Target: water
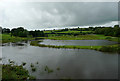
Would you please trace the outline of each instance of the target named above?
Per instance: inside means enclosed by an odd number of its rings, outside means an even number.
[[[110,41],[106,40],[54,40],[44,39],[46,40],[42,40],[44,41],[39,43],[41,44],[50,45],[74,45],[87,46],[95,46],[108,45],[117,44],[117,42]]]
[[[29,43],[21,46],[19,46],[12,44],[10,44],[7,46],[0,47],[1,48],[2,48],[3,63],[8,63],[8,59],[14,60],[17,64],[22,64],[20,63],[25,62],[27,63],[24,67],[28,69],[31,75],[36,76],[37,79],[61,79],[65,78],[78,79],[117,79],[118,75],[118,54],[113,54],[105,53],[93,50],[83,49],[64,49],[46,48],[38,47],[34,46],[30,46]],[[47,66],[51,69],[54,71],[52,73],[48,73],[44,70],[45,68],[45,66]],[[31,71],[31,67],[30,66],[32,62],[36,68],[36,71],[34,72]],[[60,68],[60,70],[57,70],[57,68]],[[37,63],[38,61],[38,65]]]

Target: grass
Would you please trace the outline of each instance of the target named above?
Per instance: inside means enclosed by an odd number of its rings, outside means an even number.
[[[60,36],[44,37],[37,37],[37,39],[45,38],[45,39],[60,40],[106,40],[119,42],[117,41],[120,40],[120,38],[116,37],[106,36],[102,35],[90,34],[88,35],[81,35],[75,36],[71,35],[70,37],[70,35]],[[114,49],[115,51],[120,48],[113,46],[115,45],[110,45],[106,47],[100,46],[79,46],[67,45],[59,46],[49,45],[39,44],[37,43],[42,41],[32,41],[30,44],[34,46],[44,47],[55,48],[62,48],[77,49],[93,49],[94,50],[105,51],[103,52],[107,51],[105,52],[109,51],[108,48],[112,50],[113,51],[112,49]],[[11,42],[15,42],[28,40],[32,40],[34,38],[26,38],[16,37],[12,36],[11,38],[10,34],[0,34],[0,38],[2,35],[2,39],[1,37],[0,40],[2,40],[2,43]]]
[[[108,46],[102,46],[99,50],[99,51],[106,52],[118,52],[116,53],[120,54],[120,46],[118,45],[112,45]]]
[[[67,31],[57,32],[55,33],[80,33],[81,31],[70,31],[71,30]],[[87,32],[92,32],[92,31],[82,31],[83,32],[87,33],[85,32],[89,33]]]
[[[20,66],[8,64],[6,65],[2,65],[2,77],[3,81],[6,80],[10,80],[11,79],[16,80],[20,79],[18,80],[27,80],[28,78],[31,79],[35,79],[35,77],[29,75],[28,70],[27,70],[24,68],[23,67],[21,64]]]
[[[63,48],[76,49],[97,49],[101,47],[102,46],[79,46],[67,45],[60,46],[50,45],[38,44],[38,42],[36,41],[32,41],[30,44],[34,46],[44,47],[55,48]]]
[[[48,31],[44,31],[44,33],[53,33],[51,32],[60,33],[80,33],[81,31],[71,30],[65,31],[61,31],[61,32],[57,30],[50,30]],[[81,32],[86,32],[84,33],[89,32],[94,32],[92,31],[83,31]]]
[[[77,36],[61,36],[49,37],[47,39],[60,40],[85,40],[88,39],[86,40],[98,39],[96,36],[92,35],[79,35]]]
[[[13,42],[25,41],[35,39],[33,38],[28,38],[18,37],[12,36],[9,34],[0,34],[0,40],[3,40],[0,42],[4,43]]]
[[[58,40],[107,40],[114,41],[118,41],[118,37],[114,37],[101,35],[97,35],[91,34],[93,35],[90,34],[88,35],[80,35],[76,36],[70,35],[72,36],[68,35],[60,36],[56,36],[42,37],[37,37],[37,39],[43,38],[47,39]],[[3,43],[12,42],[24,41],[31,40],[36,39],[34,38],[25,38],[12,36],[11,38],[10,34],[0,34],[0,41]],[[1,41],[1,40],[2,40],[3,41]]]
[[[37,37],[40,38],[48,39],[55,40],[105,40],[114,41],[118,42],[118,37],[114,37],[101,35],[91,34],[87,35],[81,35],[75,36],[71,35],[70,37],[70,35],[60,36],[56,36],[42,37]]]
[[[35,79],[35,77],[32,76],[30,76],[28,70],[26,70],[25,68],[22,67],[27,64],[24,62],[21,65],[18,66],[18,65],[15,65],[15,62],[9,59],[8,62],[10,63],[5,65],[4,64],[2,65],[2,79],[3,79],[3,81],[5,80],[6,81],[6,80],[10,80],[11,78],[12,80],[18,80],[19,81],[20,80],[21,81],[22,80],[23,81],[27,80],[27,79],[30,79],[31,80],[31,79]],[[20,79],[18,80],[18,79]]]

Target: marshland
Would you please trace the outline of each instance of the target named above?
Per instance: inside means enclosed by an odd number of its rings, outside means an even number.
[[[111,78],[116,78],[118,69],[115,68],[119,67],[117,65],[118,56],[119,52],[119,36],[114,36],[101,34],[95,32],[97,31],[93,31],[88,28],[77,28],[75,29],[70,29],[54,30],[48,31],[50,30],[44,31],[37,31],[38,32],[37,33],[42,33],[43,36],[39,36],[35,31],[32,31],[32,36],[31,34],[31,30],[26,32],[30,33],[25,36],[17,36],[17,32],[14,36],[14,32],[12,32],[14,29],[9,32],[4,32],[1,34],[2,38],[1,48],[2,50],[2,58],[1,59],[4,65],[3,64],[3,79],[9,79],[13,78],[15,79],[19,77],[23,77],[18,79],[47,79],[45,78],[51,79],[55,78],[58,79],[69,78],[73,79],[80,78],[84,79],[87,78],[99,78],[100,75],[102,79],[103,78],[106,77],[110,79]],[[6,74],[6,71],[10,71],[9,68],[13,68],[13,72],[12,69],[9,75],[13,76],[11,77],[7,77],[4,73]],[[49,32],[58,32],[63,31],[61,32],[66,31],[67,35],[63,33],[58,36],[59,34],[54,33],[54,34]],[[25,29],[21,27],[20,27],[16,29],[18,33]],[[23,76],[18,75],[21,74],[15,70],[19,71],[19,68],[24,68],[19,72],[21,72]],[[89,33],[86,31],[86,33],[79,30],[84,30],[82,29],[86,30],[90,30]],[[116,28],[114,27],[110,29],[114,30]],[[18,68],[18,69],[14,70],[14,67]],[[78,35],[73,35],[76,34],[76,30]],[[104,28],[98,28],[99,30]],[[38,35],[37,37],[33,34]],[[94,72],[96,76],[91,76],[94,75]],[[104,71],[104,75],[102,74]],[[103,29],[106,30],[106,28]],[[117,26],[119,25],[114,25]]]
[[[35,1],[31,0],[16,0],[1,0],[0,3],[0,80],[7,81],[11,79],[16,81],[37,80],[45,80],[54,79],[65,80],[69,81],[73,79],[78,80],[89,79],[96,80],[100,79],[101,80],[106,79],[110,80],[110,79],[114,80],[118,79],[118,58],[120,54],[120,27],[118,21],[118,2],[60,2],[39,2],[39,0]],[[100,0],[98,1],[104,1]]]

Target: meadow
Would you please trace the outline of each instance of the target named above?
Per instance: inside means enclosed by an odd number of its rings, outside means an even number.
[[[38,38],[42,38],[54,40],[105,40],[114,41],[118,42],[119,38],[117,37],[107,36],[94,34],[88,34],[86,35],[79,35],[75,36],[71,35],[57,36],[41,37],[36,37]]]
[[[25,41],[34,39],[35,38],[26,37],[22,38],[24,37],[18,37],[12,36],[9,34],[0,34],[0,39],[2,43],[14,42]]]
[[[44,33],[53,33],[51,32],[60,33],[80,33],[80,31],[72,30],[64,31],[60,31],[60,32],[56,30],[52,31],[48,30],[49,31],[44,31]],[[94,31],[81,31],[85,33],[87,32],[88,33],[89,32],[90,33]]]

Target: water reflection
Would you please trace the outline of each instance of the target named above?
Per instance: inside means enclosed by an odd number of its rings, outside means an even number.
[[[117,42],[110,41],[104,40],[54,40],[44,39],[46,40],[42,40],[44,41],[39,43],[41,44],[50,45],[74,45],[87,46],[97,46],[108,45],[117,44]]]
[[[21,64],[22,62],[26,62],[25,68],[26,68],[29,70],[30,74],[36,76],[37,79],[60,79],[64,78],[81,79],[117,79],[118,77],[118,54],[113,54],[105,53],[93,50],[83,49],[62,49],[44,48],[40,47],[30,46],[29,43],[27,45],[23,46],[22,45],[23,49],[21,49],[17,48],[22,46],[12,46],[14,45],[6,46],[2,47],[3,54],[2,56],[6,58],[2,60],[4,62],[2,63],[7,63],[8,58],[9,59],[14,60],[17,64]],[[46,71],[45,70],[46,65],[47,66],[54,71],[50,73],[49,73]],[[33,63],[36,70],[35,72],[32,72],[31,67],[30,68],[31,63]],[[57,68],[60,68],[60,70],[57,70]],[[38,64],[36,63],[37,61],[38,63]]]

